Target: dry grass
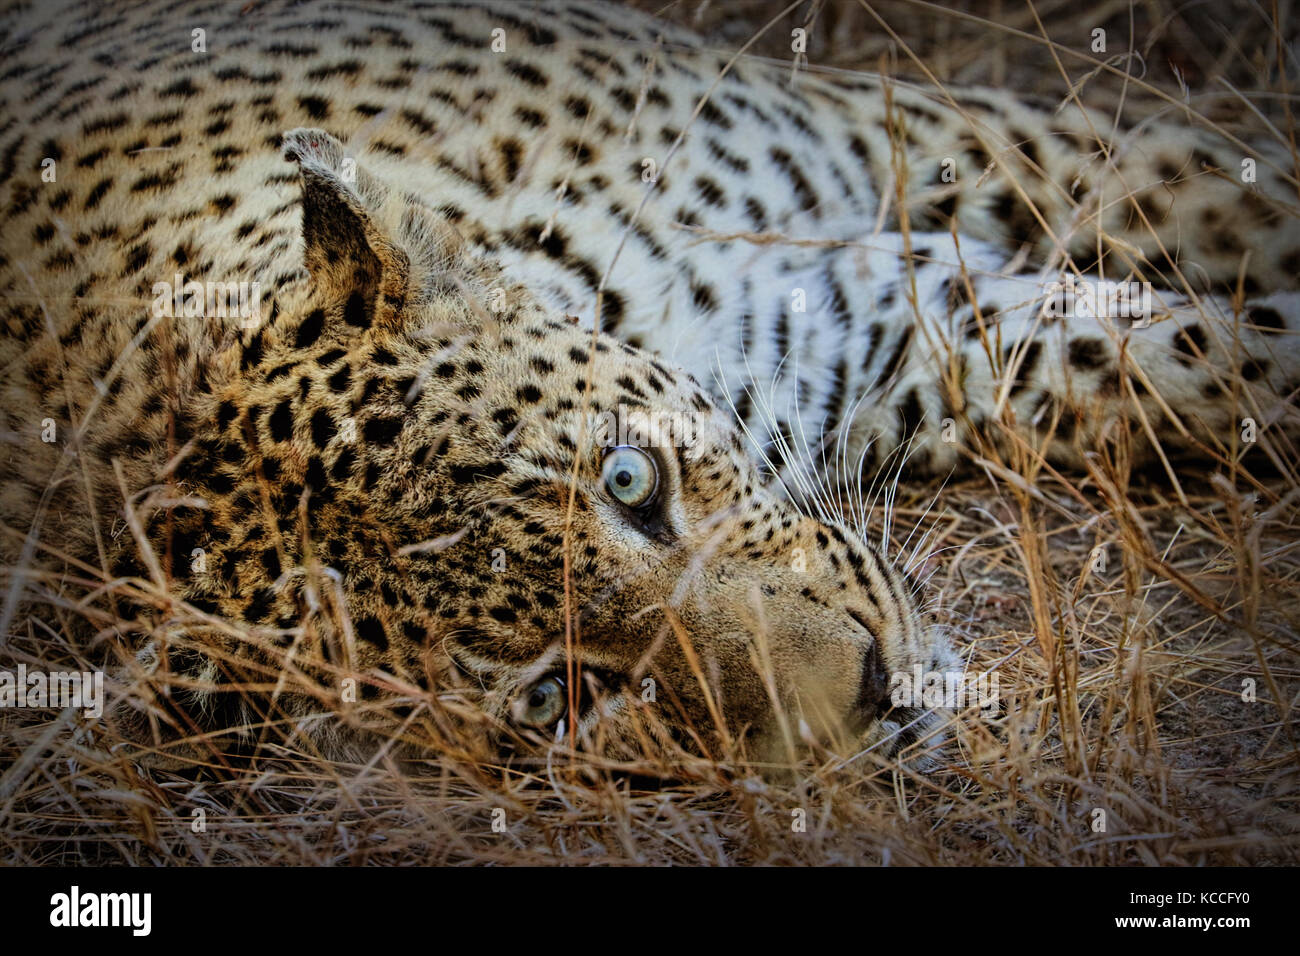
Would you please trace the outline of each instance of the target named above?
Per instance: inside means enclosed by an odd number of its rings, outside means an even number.
[[[317,758],[281,714],[252,730],[264,743],[251,760],[226,759],[220,743],[182,731],[197,758],[187,771],[142,770],[114,751],[123,740],[111,720],[87,732],[73,715],[0,717],[0,860],[9,863],[576,863],[1255,864],[1300,861],[1297,740],[1293,710],[1300,681],[1296,650],[1300,600],[1299,494],[1294,451],[1280,446],[1273,466],[1253,452],[1246,465],[1176,466],[1177,487],[1164,472],[1130,472],[1119,434],[1087,475],[1054,474],[1029,450],[946,485],[900,485],[891,522],[895,550],[927,533],[933,548],[926,612],[948,629],[973,670],[998,672],[1003,707],[999,715],[959,714],[931,772],[864,753],[851,760],[805,744],[791,773],[772,775],[735,758],[678,761],[671,780],[649,784],[664,768],[653,762],[616,766],[555,751],[546,766],[501,768],[480,747],[460,700],[396,688],[413,712],[400,718],[385,703],[364,702],[342,709],[345,722],[383,730],[438,758],[403,763],[388,749],[351,764]],[[1249,4],[1191,6],[1179,14],[1153,3],[1131,9],[1153,83],[1177,93],[1168,63],[1179,64],[1193,89],[1220,75],[1261,94],[1257,102],[1285,128],[1272,32]],[[109,581],[93,567],[81,579],[31,579],[32,602],[14,623],[0,665],[89,670],[93,659],[65,637],[88,626],[105,641],[114,641],[113,601],[159,607],[171,634],[205,621],[148,582]],[[876,8],[944,82],[1004,83],[1052,94],[1060,77],[1045,48],[974,19],[938,17],[922,4],[877,4]],[[874,66],[888,43],[860,4],[828,4],[815,21],[823,61],[846,67]],[[735,47],[782,7],[767,0],[741,5],[714,1],[666,11]],[[1129,25],[1130,6],[1106,3],[1092,16],[1060,1],[1036,6],[1052,37]],[[332,714],[339,701],[316,675],[288,677]],[[1006,2],[1001,21],[1034,32],[1031,9]],[[110,697],[144,695],[141,679],[110,686]],[[493,811],[505,811],[506,832],[493,832]],[[1245,679],[1255,682],[1256,701],[1242,700]],[[1112,76],[1094,77],[1101,103]],[[196,810],[204,810],[205,831],[193,832]],[[807,830],[791,827],[801,809]],[[784,40],[760,51],[780,55]],[[103,587],[89,602],[75,595]]]

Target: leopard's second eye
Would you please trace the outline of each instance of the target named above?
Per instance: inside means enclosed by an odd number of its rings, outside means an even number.
[[[556,723],[565,711],[567,702],[564,684],[558,677],[549,676],[540,680],[530,688],[517,704],[517,716],[521,723],[527,726],[540,729],[548,728]]]
[[[631,508],[644,508],[653,501],[658,491],[658,470],[654,460],[649,454],[637,447],[626,445],[612,448],[605,457],[602,469],[602,477],[607,488],[618,501]]]

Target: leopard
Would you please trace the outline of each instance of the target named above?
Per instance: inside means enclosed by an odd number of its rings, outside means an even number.
[[[3,634],[39,597],[99,609],[90,635],[124,686],[114,714],[149,754],[183,755],[192,731],[228,731],[222,747],[257,746],[275,724],[332,753],[351,754],[369,738],[345,718],[352,700],[401,699],[406,717],[447,708],[522,751],[566,747],[624,756],[653,749],[770,759],[799,738],[854,752],[927,753],[943,739],[943,709],[892,699],[893,675],[964,667],[944,629],[925,615],[916,570],[833,505],[834,489],[934,475],[1032,450],[1053,467],[1080,469],[1121,429],[1139,460],[1233,449],[1244,416],[1281,435],[1295,426],[1300,235],[1293,155],[1268,140],[1247,143],[1183,112],[1128,126],[1079,102],[1056,110],[1017,90],[931,88],[886,75],[814,69],[716,50],[690,30],[620,6],[584,0],[535,3],[184,2],[59,2],[15,4],[4,16],[0,81],[0,364],[3,368]],[[1114,316],[1088,289],[1119,278],[1151,297],[1140,314]],[[318,676],[316,695],[288,677]]]

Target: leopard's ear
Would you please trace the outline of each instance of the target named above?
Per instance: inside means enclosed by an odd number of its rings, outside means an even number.
[[[356,327],[395,328],[405,312],[445,285],[459,258],[460,240],[454,228],[416,198],[393,189],[359,167],[354,158],[346,156],[342,142],[322,130],[301,128],[286,133],[283,138],[284,157],[298,164],[302,182],[302,234],[305,265],[317,290],[343,305],[343,320]]]

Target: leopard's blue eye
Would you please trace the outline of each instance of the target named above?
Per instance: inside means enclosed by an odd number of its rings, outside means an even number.
[[[658,490],[658,470],[654,460],[648,453],[634,446],[625,445],[612,448],[605,457],[602,469],[602,477],[607,488],[616,499],[628,507],[636,509],[643,508],[653,501]]]

